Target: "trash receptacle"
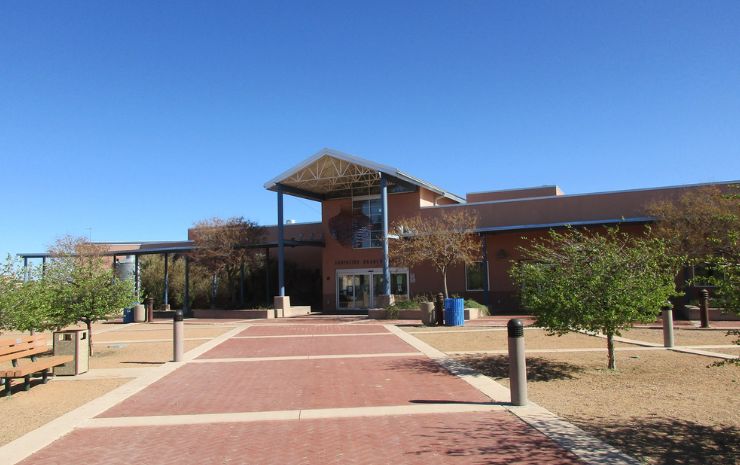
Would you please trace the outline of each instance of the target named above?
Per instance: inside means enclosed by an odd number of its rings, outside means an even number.
[[[444,322],[446,326],[464,326],[464,298],[449,298],[445,300]]]
[[[134,316],[133,320],[138,323],[145,322],[146,320],[146,309],[144,305],[142,304],[138,304],[134,306]]]
[[[426,326],[434,326],[436,323],[434,302],[420,302],[421,318],[421,322]]]
[[[54,375],[76,375],[84,373],[88,371],[89,364],[88,331],[85,329],[69,330],[58,331],[53,333],[53,349],[54,355],[73,355],[73,360],[54,368]]]
[[[125,308],[123,311],[123,322],[124,324],[133,323],[134,321],[134,316],[133,309],[131,308]]]

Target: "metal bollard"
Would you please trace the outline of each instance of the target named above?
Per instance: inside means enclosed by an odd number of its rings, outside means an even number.
[[[147,322],[152,323],[154,318],[153,317],[154,298],[149,297],[145,299],[145,303],[147,314]]]
[[[178,310],[174,312],[173,321],[173,358],[175,362],[181,362],[183,358],[184,348],[184,315],[182,310]]]
[[[673,316],[672,309],[672,304],[668,301],[662,308],[662,317],[663,331],[664,347],[668,348],[672,348],[674,345]]]
[[[434,300],[435,308],[436,325],[440,326],[444,324],[443,318],[444,306],[444,293],[438,293],[435,297],[435,302]]]
[[[511,404],[517,406],[522,406],[528,404],[527,393],[527,385],[526,366],[524,336],[524,323],[519,319],[510,319],[507,325],[508,337],[509,371],[511,399]]]
[[[709,310],[709,293],[707,289],[701,289],[701,296],[700,311],[701,327],[704,328],[709,328],[709,318],[708,314]]]

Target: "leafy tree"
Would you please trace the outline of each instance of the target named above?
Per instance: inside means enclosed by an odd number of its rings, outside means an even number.
[[[740,185],[734,185],[724,190],[714,186],[691,190],[682,195],[677,202],[662,201],[651,204],[648,208],[649,213],[657,218],[657,222],[653,229],[656,236],[663,238],[669,244],[674,255],[681,258],[684,265],[705,265],[714,272],[711,276],[702,279],[708,284],[715,286],[714,298],[717,305],[729,311],[740,313]]]
[[[604,234],[569,229],[561,233],[552,230],[547,238],[534,241],[527,247],[520,248],[524,260],[513,264],[510,274],[515,283],[519,286],[523,305],[535,315],[537,325],[545,328],[551,333],[560,335],[573,331],[601,332],[607,336],[608,368],[615,369],[614,338],[635,322],[653,322],[669,297],[676,295],[674,281],[676,260],[668,252],[665,242],[658,238],[648,237],[635,238],[616,229],[610,229]]]
[[[58,241],[51,250],[52,259],[49,263],[43,280],[50,290],[52,312],[59,316],[54,319],[70,324],[80,322],[86,323],[88,331],[89,354],[93,356],[93,344],[92,323],[110,318],[117,314],[125,307],[132,305],[136,298],[133,279],[120,280],[115,276],[109,260],[103,255],[106,251],[106,247],[81,239],[68,237]]]
[[[0,273],[0,328],[10,330],[35,332],[58,328],[65,325],[65,321],[54,314],[52,302],[52,292],[46,281],[42,280],[40,267],[31,265],[25,267],[9,256]]]
[[[163,303],[164,275],[164,258],[160,255],[146,255],[141,258],[140,263],[141,268],[140,275],[143,295],[154,298],[155,307],[160,307]],[[189,273],[190,302],[191,308],[194,302],[198,303],[208,302],[211,285],[210,272],[196,263],[191,262]],[[169,265],[169,301],[175,309],[184,305],[184,260],[170,258]]]
[[[236,302],[236,292],[241,266],[244,265],[248,270],[256,261],[256,251],[248,246],[260,243],[264,236],[264,229],[252,221],[246,220],[242,217],[235,217],[224,220],[220,218],[212,218],[195,223],[191,232],[195,247],[192,253],[194,261],[210,272],[214,282],[218,281],[219,274],[224,273],[229,283],[232,303]],[[215,306],[215,286],[211,296],[211,307]]]
[[[444,211],[439,217],[423,218],[419,216],[398,220],[391,228],[393,234],[400,238],[390,242],[391,256],[394,261],[407,266],[423,263],[429,263],[442,275],[444,294],[448,297],[447,272],[451,266],[462,263],[470,264],[480,257],[481,249],[480,238],[472,232],[477,225],[477,216],[468,212],[460,210],[451,212]]]

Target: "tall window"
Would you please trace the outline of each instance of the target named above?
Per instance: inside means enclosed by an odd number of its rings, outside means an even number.
[[[466,290],[471,291],[477,291],[484,290],[484,280],[486,276],[485,271],[485,264],[482,262],[476,262],[465,266],[466,280]]]
[[[382,247],[382,204],[379,196],[370,196],[360,199],[353,199],[352,205],[353,227],[353,248],[369,248]]]

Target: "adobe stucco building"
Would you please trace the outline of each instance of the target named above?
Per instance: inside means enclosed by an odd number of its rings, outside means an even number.
[[[322,286],[322,309],[327,310],[365,309],[379,306],[387,301],[386,294],[390,293],[401,299],[416,295],[438,293],[442,287],[441,276],[429,266],[392,267],[392,257],[388,257],[386,232],[389,225],[402,218],[419,215],[428,217],[463,208],[476,214],[479,222],[475,231],[482,239],[481,261],[471,266],[458,266],[448,272],[449,291],[490,305],[493,310],[514,310],[518,303],[508,272],[512,261],[520,257],[517,249],[529,239],[545,235],[549,229],[568,226],[601,227],[619,225],[622,230],[640,232],[651,220],[645,209],[650,203],[661,200],[677,200],[684,192],[702,185],[691,185],[586,194],[566,195],[556,186],[470,193],[463,198],[394,168],[329,149],[325,149],[266,183],[265,187],[278,193],[279,224],[269,229],[270,240],[279,242],[281,230],[285,240],[294,241],[317,239],[323,244],[319,247],[286,249],[285,259],[309,268],[320,266]],[[321,201],[322,221],[317,223],[284,224],[280,197],[292,195]],[[283,292],[290,295],[290,287]]]

